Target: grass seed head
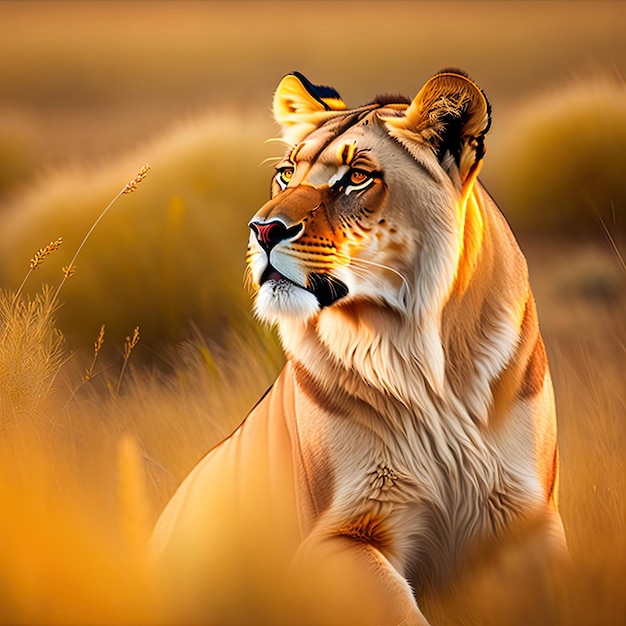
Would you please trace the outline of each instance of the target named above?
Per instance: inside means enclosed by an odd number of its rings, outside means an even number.
[[[124,195],[125,194],[131,193],[136,190],[138,186],[147,175],[150,169],[150,164],[145,164],[141,169],[137,176],[128,183],[125,187],[123,191]]]
[[[60,247],[62,243],[62,238],[58,238],[57,240],[51,242],[46,246],[38,250],[34,255],[30,262],[30,269],[34,270],[38,268],[46,257]]]
[[[69,265],[63,267],[62,270],[65,279],[66,278],[67,279],[74,275],[76,271],[77,267],[76,265]]]
[[[86,370],[82,380],[86,382],[90,381],[94,376],[94,369],[100,352],[104,343],[105,329],[105,324],[102,324],[100,329],[99,334],[94,343],[94,353],[92,361],[90,367]]]
[[[99,334],[94,344],[94,351],[96,356],[98,355],[101,349],[104,342],[105,328],[105,324],[102,324]]]
[[[127,336],[125,341],[124,348],[124,359],[128,360],[133,350],[136,346],[139,340],[139,327],[135,327],[132,336]]]

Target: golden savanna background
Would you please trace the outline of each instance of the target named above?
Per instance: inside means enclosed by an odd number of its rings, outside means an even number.
[[[626,2],[37,2],[0,2],[0,345],[0,622],[8,624],[136,624],[178,620],[150,583],[142,562],[146,539],[157,516],[174,489],[203,453],[236,426],[279,371],[283,357],[273,334],[252,321],[243,272],[248,220],[268,197],[271,168],[264,160],[280,153],[280,146],[264,141],[279,134],[269,115],[273,91],[283,75],[297,68],[314,82],[335,86],[350,106],[362,103],[382,92],[415,94],[432,73],[449,66],[464,68],[485,91],[494,109],[482,178],[507,216],[527,255],[556,390],[562,463],[561,507],[574,565],[552,573],[550,584],[534,584],[512,596],[494,588],[429,609],[436,624],[626,624],[626,120]],[[152,168],[133,193],[121,195],[96,226],[73,264],[72,257],[101,212],[147,162]],[[255,609],[258,623],[264,622],[262,601]],[[242,585],[241,605],[249,600]]]

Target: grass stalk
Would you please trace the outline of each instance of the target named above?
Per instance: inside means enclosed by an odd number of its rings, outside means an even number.
[[[87,382],[91,380],[94,376],[94,369],[99,355],[104,342],[105,330],[105,326],[106,325],[102,324],[99,334],[94,343],[94,353],[91,364],[86,370],[85,374],[83,377],[83,382]]]
[[[604,220],[600,216],[600,223],[603,229],[604,233],[607,238],[608,242],[614,253],[618,263],[624,272],[626,272],[626,263],[616,243],[614,238],[611,234]]]
[[[76,271],[76,261],[82,249],[95,229],[110,209],[121,196],[127,194],[134,192],[142,181],[147,175],[150,169],[149,164],[145,164],[135,178],[128,182],[116,195],[109,203],[94,222],[78,247],[69,264],[63,268],[63,278],[56,290],[53,296],[52,303],[56,302],[60,292],[66,282]]]
[[[123,363],[120,372],[114,394],[115,399],[118,397],[122,381],[132,352],[139,340],[139,327],[135,327],[132,336],[127,336],[124,345]]]

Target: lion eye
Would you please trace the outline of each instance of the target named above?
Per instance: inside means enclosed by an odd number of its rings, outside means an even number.
[[[292,178],[294,173],[294,167],[285,167],[280,169],[278,173],[280,179],[283,183],[288,184]]]
[[[352,170],[350,173],[350,183],[354,185],[359,185],[365,182],[370,177],[369,174],[361,170]]]

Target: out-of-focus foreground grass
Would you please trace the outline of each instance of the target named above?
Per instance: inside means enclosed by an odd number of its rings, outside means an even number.
[[[626,307],[624,253],[626,186],[622,173],[626,122],[626,98],[619,72],[626,72],[626,41],[619,35],[626,11],[619,3],[385,3],[384,17],[375,3],[23,3],[0,4],[0,57],[13,59],[0,65],[0,229],[0,417],[0,617],[2,623],[152,623],[167,615],[143,567],[145,541],[162,505],[197,459],[238,424],[278,371],[283,360],[273,336],[251,322],[242,279],[248,219],[266,199],[270,169],[259,164],[282,149],[262,142],[277,133],[269,120],[270,93],[283,73],[299,68],[316,81],[334,84],[353,105],[381,91],[414,93],[429,74],[448,65],[462,66],[482,84],[494,107],[494,125],[484,169],[485,180],[518,233],[528,258],[556,388],[562,459],[561,506],[575,566],[571,572],[554,571],[552,587],[535,586],[532,601],[494,588],[466,599],[466,605],[435,608],[440,623],[458,623],[453,611],[474,612],[478,624],[621,624],[625,621],[626,527]],[[146,160],[153,169],[136,193],[120,198],[90,237],[56,303],[40,284],[60,285],[61,272],[99,212]],[[14,296],[35,250],[60,237],[64,241],[32,274],[16,302]],[[140,341],[125,361],[124,342],[138,325]],[[104,322],[104,343],[92,368],[93,344]]]

